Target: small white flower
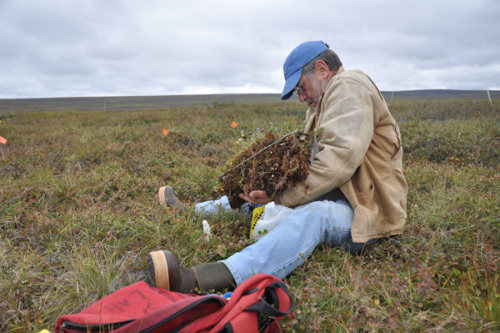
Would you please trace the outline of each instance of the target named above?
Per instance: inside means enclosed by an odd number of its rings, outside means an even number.
[[[206,220],[204,220],[202,221],[203,231],[205,235],[206,240],[209,240],[211,236],[211,231],[210,226]]]

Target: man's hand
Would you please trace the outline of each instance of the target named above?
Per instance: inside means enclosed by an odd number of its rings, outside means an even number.
[[[242,199],[248,202],[255,204],[260,204],[264,205],[272,201],[275,201],[276,205],[277,204],[281,203],[278,197],[272,198],[268,197],[265,191],[259,190],[254,190],[249,193],[248,196],[243,193],[240,193],[239,196]]]

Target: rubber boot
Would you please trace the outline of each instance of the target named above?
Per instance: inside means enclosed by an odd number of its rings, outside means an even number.
[[[159,200],[161,205],[166,208],[166,207],[175,208],[180,211],[184,209],[183,205],[178,201],[171,186],[164,186],[159,189],[158,194]]]
[[[226,265],[220,262],[203,264],[192,268],[187,268],[180,266],[176,257],[169,251],[155,251],[148,254],[147,264],[150,277],[151,284],[159,288],[183,293],[187,293],[199,290],[206,291],[212,290],[221,291],[230,288],[234,288],[236,284],[232,275]]]
[[[198,282],[199,288],[203,291],[215,290],[216,291],[222,291],[226,289],[233,289],[236,287],[236,283],[231,273],[225,264],[221,262],[217,262],[213,263],[208,263],[197,266],[193,268],[198,278]]]

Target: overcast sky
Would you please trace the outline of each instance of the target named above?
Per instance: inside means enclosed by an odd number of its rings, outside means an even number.
[[[286,57],[295,46],[307,40],[324,40],[339,55],[346,69],[362,69],[375,81],[382,91],[425,89],[500,90],[500,0],[329,0],[253,0],[249,1],[227,0],[0,0],[0,98],[69,97],[94,96],[134,96],[227,93],[280,93],[284,82],[282,66]]]

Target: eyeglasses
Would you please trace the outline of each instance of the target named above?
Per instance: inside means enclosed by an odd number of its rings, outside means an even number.
[[[308,76],[308,75],[305,76],[303,80],[296,85],[294,89],[293,87],[293,92],[295,92],[298,96],[300,93],[304,93],[305,91],[304,87],[302,87],[303,84],[305,80]]]

